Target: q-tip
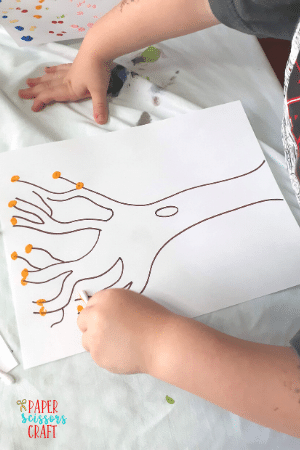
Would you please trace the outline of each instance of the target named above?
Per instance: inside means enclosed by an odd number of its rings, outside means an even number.
[[[78,291],[78,294],[81,299],[86,303],[88,303],[89,299],[86,293],[86,291],[80,290],[82,291]]]

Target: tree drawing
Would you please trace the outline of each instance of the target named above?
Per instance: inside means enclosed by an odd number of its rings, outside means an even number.
[[[265,164],[265,159],[257,168],[233,177],[187,188],[158,200],[142,204],[129,203],[114,199],[86,187],[83,182],[75,182],[63,177],[58,170],[52,174],[53,179],[71,188],[59,191],[51,191],[16,176],[11,177],[11,182],[20,183],[20,191],[25,194],[10,201],[8,205],[14,212],[11,221],[12,225],[21,232],[22,228],[53,236],[77,233],[78,240],[82,231],[93,233],[93,244],[86,253],[73,260],[64,260],[58,257],[53,248],[42,248],[26,242],[25,250],[26,258],[14,252],[10,255],[13,260],[19,259],[26,262],[26,266],[21,273],[22,277],[21,282],[23,286],[40,284],[45,292],[48,283],[55,279],[58,287],[56,295],[52,298],[45,298],[32,301],[39,309],[32,312],[41,316],[55,313],[61,315],[60,320],[53,323],[51,327],[63,321],[65,308],[69,305],[76,286],[80,281],[97,279],[100,289],[117,288],[132,289],[142,294],[147,287],[155,261],[163,249],[176,238],[192,228],[229,213],[238,214],[239,210],[269,201],[283,201],[283,198],[254,198],[251,203],[237,205],[232,199],[233,189],[243,192],[245,180],[251,176],[251,182],[256,183],[259,172]],[[56,210],[62,204],[68,206],[67,211],[77,212],[78,208],[73,208],[77,201],[84,202],[85,210],[90,207],[91,215],[97,211],[96,217],[87,217],[66,221],[60,220]],[[35,252],[45,252],[51,260],[51,264],[41,267],[28,255]],[[222,210],[214,205],[213,201],[207,201],[208,190],[213,191],[215,196],[219,195],[221,189],[226,199],[222,204]]]

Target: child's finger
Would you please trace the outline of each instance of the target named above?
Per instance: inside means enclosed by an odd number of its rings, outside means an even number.
[[[52,97],[48,96],[50,97],[45,98],[45,96],[43,99],[40,97],[35,98],[34,102],[31,108],[32,111],[34,112],[38,112],[42,110],[46,105],[54,101]]]
[[[56,79],[63,80],[66,75],[68,71],[69,70],[64,69],[60,69],[55,71],[47,73],[41,77],[31,78],[27,78],[26,82],[28,86],[33,87],[39,84],[54,80]]]
[[[35,99],[32,107],[32,111],[37,112],[44,108],[47,104],[54,102],[60,102],[77,101],[78,97],[69,91],[67,84],[57,86],[52,89],[48,89],[41,92],[37,95]]]
[[[97,92],[90,92],[92,98],[93,106],[93,114],[95,121],[99,124],[104,124],[107,122],[108,118],[108,111],[106,95],[106,90],[101,93]]]
[[[86,332],[88,327],[87,326],[87,321],[88,315],[85,310],[85,307],[80,313],[77,319],[77,325],[82,333],[84,333]]]
[[[58,70],[69,70],[72,63],[67,63],[69,64],[63,64],[49,67],[45,67],[45,72],[49,73],[53,73],[57,71]]]
[[[35,78],[29,78],[26,80],[26,84],[31,87],[33,87],[41,82],[42,77],[39,77]]]
[[[58,87],[63,83],[60,79],[51,79],[53,80],[44,81],[40,80],[40,82],[35,85],[34,84],[30,85],[30,88],[22,89],[20,89],[18,93],[21,98],[27,99],[31,99],[37,97],[40,93],[57,88]]]
[[[36,96],[31,89],[20,89],[18,92],[19,97],[25,99],[31,99],[36,97]]]

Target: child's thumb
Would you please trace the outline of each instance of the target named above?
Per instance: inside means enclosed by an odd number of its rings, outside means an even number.
[[[106,95],[106,91],[102,92],[104,93],[94,92],[90,92],[92,98],[93,106],[93,112],[94,120],[99,124],[104,124],[107,122],[108,118],[108,109]]]

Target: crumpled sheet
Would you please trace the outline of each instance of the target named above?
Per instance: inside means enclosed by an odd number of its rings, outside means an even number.
[[[282,113],[283,91],[255,37],[239,33],[222,25],[213,28],[154,45],[160,50],[160,58],[154,62],[138,63],[142,50],[115,60],[127,68],[127,79],[118,97],[112,99],[109,104],[110,116],[109,122],[103,126],[95,124],[92,115],[92,100],[87,100],[76,103],[55,104],[38,113],[31,112],[32,101],[19,99],[17,90],[25,86],[25,78],[41,76],[44,67],[73,61],[82,40],[20,49],[4,30],[0,27],[0,152],[9,151],[42,143],[110,132],[186,113],[192,109],[200,109],[237,100],[241,101],[274,175],[296,219],[300,225],[300,211],[289,180],[280,133]],[[0,234],[0,332],[21,364],[11,371],[18,382],[9,387],[0,382],[0,448],[4,450],[38,450],[42,449],[69,450],[246,450],[300,449],[299,440],[250,422],[183,390],[144,374],[128,375],[113,374],[98,367],[87,352],[24,371],[21,362],[20,346],[3,247],[3,240]],[[300,328],[299,286],[202,316],[198,320],[221,331],[243,339],[275,345],[288,345],[290,339]],[[28,436],[28,423],[23,425],[17,400],[56,400],[58,415],[65,415],[67,422],[56,427],[56,437],[33,439]],[[166,394],[174,399],[174,405],[166,402]]]

